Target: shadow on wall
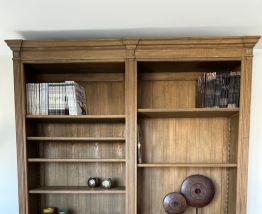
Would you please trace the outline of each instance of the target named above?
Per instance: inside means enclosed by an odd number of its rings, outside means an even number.
[[[96,38],[108,38],[143,37],[177,37],[210,36],[245,36],[247,31],[249,35],[255,35],[259,34],[260,30],[253,27],[245,27],[247,28],[239,27],[200,27],[194,28],[190,27],[180,27],[178,28],[139,28],[117,29],[108,29],[86,30],[63,30],[59,31],[55,30],[45,31],[16,31],[22,38],[27,39],[73,39]]]

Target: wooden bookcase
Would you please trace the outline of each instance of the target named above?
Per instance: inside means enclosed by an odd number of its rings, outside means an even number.
[[[255,36],[242,37],[202,38],[159,38],[88,40],[66,40],[46,41],[10,40],[6,41],[13,52],[16,116],[17,149],[19,184],[19,202],[20,214],[39,214],[44,207],[53,207],[68,208],[71,214],[152,214],[165,213],[162,204],[163,198],[168,192],[179,191],[181,182],[188,176],[196,173],[205,175],[213,179],[216,189],[215,198],[209,206],[198,210],[199,214],[242,214],[246,214],[249,126],[252,59],[253,47],[260,38]],[[26,103],[25,84],[29,82],[47,82],[73,80],[79,82],[86,90],[88,115],[78,116],[35,116],[26,114]],[[195,81],[203,72],[222,71],[230,71],[235,69],[241,70],[241,86],[240,107],[231,109],[225,108],[195,108]],[[92,176],[104,178],[111,177],[115,180],[115,187],[109,190],[87,188],[87,179]],[[142,131],[143,163],[137,164],[137,129],[138,123]],[[194,208],[188,208],[186,214],[196,213]]]

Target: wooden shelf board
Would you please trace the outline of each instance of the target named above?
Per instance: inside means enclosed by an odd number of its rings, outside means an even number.
[[[104,189],[100,187],[96,188],[90,188],[86,186],[50,186],[48,187],[40,187],[29,190],[29,193],[32,194],[125,194],[126,192],[125,187],[115,187],[111,189]]]
[[[149,168],[166,167],[172,167],[189,168],[224,168],[236,168],[237,166],[237,164],[231,164],[233,163],[228,164],[216,163],[146,163],[142,164],[138,164],[137,166],[143,168]]]
[[[48,163],[81,163],[99,163],[97,162],[104,163],[121,163],[127,161],[124,159],[74,159],[50,158],[28,158],[28,162],[35,163],[41,163],[39,162]]]
[[[124,116],[126,115],[81,115],[77,116],[69,115],[27,115],[26,118],[30,120],[38,121],[42,122],[124,122],[126,117]]]
[[[185,108],[183,109],[138,109],[138,117],[145,118],[153,118],[164,117],[162,118],[169,117],[186,117],[190,118],[199,117],[227,117],[232,116],[239,113],[239,108]]]
[[[102,142],[111,142],[115,141],[120,142],[125,142],[125,138],[117,137],[99,137],[101,138],[95,137],[27,137],[27,140],[30,141],[85,141]]]

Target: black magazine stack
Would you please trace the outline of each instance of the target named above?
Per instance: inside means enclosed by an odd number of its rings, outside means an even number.
[[[202,74],[196,81],[196,107],[201,108],[207,107],[214,108],[235,108],[239,107],[240,87],[240,72],[236,71],[226,72],[221,73],[215,72],[210,72]]]

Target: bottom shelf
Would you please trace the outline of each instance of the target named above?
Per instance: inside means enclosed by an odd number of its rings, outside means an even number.
[[[114,187],[110,189],[105,189],[100,187],[96,188],[90,188],[86,186],[50,186],[46,187],[40,187],[29,190],[29,193],[34,194],[125,194],[125,187]]]
[[[57,209],[67,209],[69,214],[121,214],[125,213],[125,194],[29,194],[29,214],[40,214],[44,208],[53,207]]]
[[[212,179],[213,183],[214,183],[216,192],[213,201],[207,206],[198,210],[198,213],[204,214],[205,213],[220,214],[224,213],[231,214],[235,213],[236,205],[236,185],[237,177],[236,179],[237,168],[227,167],[204,167],[193,168],[189,167],[144,167],[138,168],[138,184],[137,188],[138,208],[137,213],[142,214],[165,214],[163,207],[163,200],[166,195],[171,192],[180,192],[181,185],[185,179],[189,176],[198,174],[206,176]],[[196,214],[196,209],[189,206],[184,214]]]

